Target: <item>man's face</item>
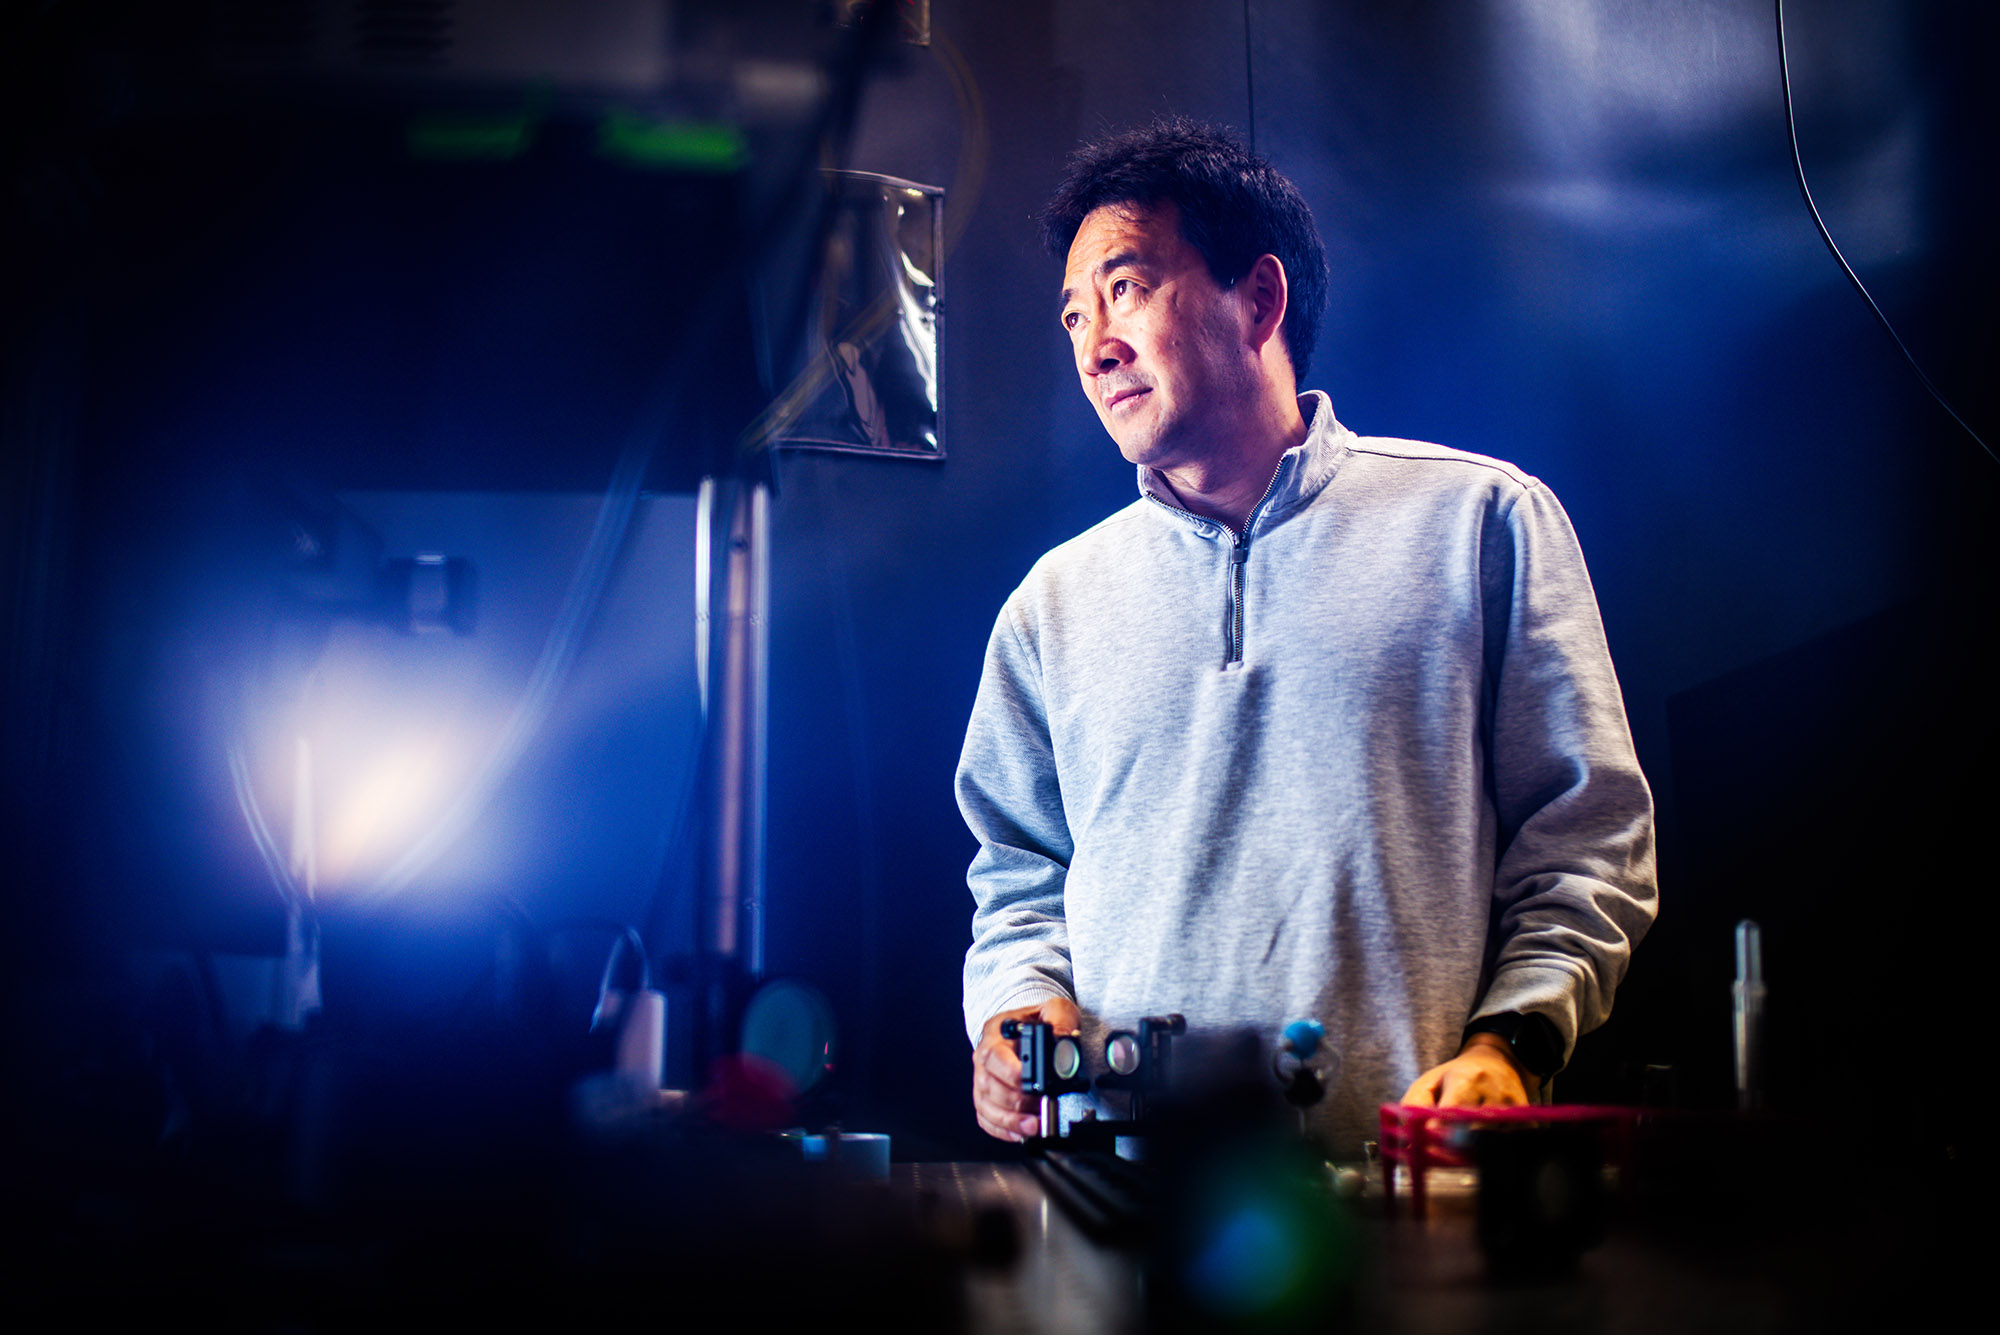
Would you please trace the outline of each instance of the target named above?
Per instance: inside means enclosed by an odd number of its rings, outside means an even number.
[[[1126,460],[1166,469],[1208,456],[1233,444],[1231,426],[1256,397],[1255,356],[1247,337],[1249,317],[1238,292],[1218,286],[1199,252],[1181,234],[1177,207],[1170,202],[1150,208],[1107,206],[1087,214],[1068,252],[1060,318],[1070,337],[1082,387]]]

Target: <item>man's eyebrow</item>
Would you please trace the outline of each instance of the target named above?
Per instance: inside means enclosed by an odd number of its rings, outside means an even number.
[[[1140,258],[1136,251],[1128,249],[1114,254],[1099,263],[1092,272],[1094,276],[1102,276],[1121,266],[1138,263]],[[1065,286],[1059,295],[1058,307],[1059,311],[1068,306],[1076,294],[1074,289]]]

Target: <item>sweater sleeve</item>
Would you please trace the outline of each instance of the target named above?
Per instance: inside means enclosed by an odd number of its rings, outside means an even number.
[[[1064,811],[1036,658],[1017,629],[1018,596],[1003,610],[991,638],[956,777],[956,793],[962,815],[980,845],[966,876],[973,896],[972,942],[964,963],[963,1004],[968,1037],[976,1044],[986,1020],[1001,1010],[1074,994],[1063,894],[1073,843]]]
[[[1511,1011],[1543,1013],[1559,1026],[1567,1056],[1577,1037],[1605,1021],[1634,947],[1658,911],[1651,793],[1638,765],[1590,580],[1571,524],[1555,497],[1533,482],[1493,520],[1483,569],[1488,649],[1487,736],[1499,835],[1490,980],[1473,1016]]]

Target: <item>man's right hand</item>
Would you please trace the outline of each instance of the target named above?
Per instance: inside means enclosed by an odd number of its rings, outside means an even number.
[[[1075,1034],[1079,1031],[1080,1013],[1075,1003],[1065,998],[1053,998],[1037,1004],[1002,1011],[985,1021],[980,1042],[973,1054],[973,1104],[979,1124],[990,1136],[1019,1143],[1038,1130],[1035,1100],[1021,1091],[1021,1064],[1012,1041],[1001,1036],[1001,1026],[1007,1019],[1050,1023],[1057,1034]]]

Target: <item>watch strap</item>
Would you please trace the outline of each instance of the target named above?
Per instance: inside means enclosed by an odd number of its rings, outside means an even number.
[[[1563,1045],[1560,1032],[1553,1021],[1539,1013],[1503,1012],[1476,1018],[1465,1026],[1461,1043],[1478,1033],[1493,1033],[1503,1038],[1508,1044],[1517,1064],[1528,1073],[1545,1080],[1557,1073],[1563,1066]]]

